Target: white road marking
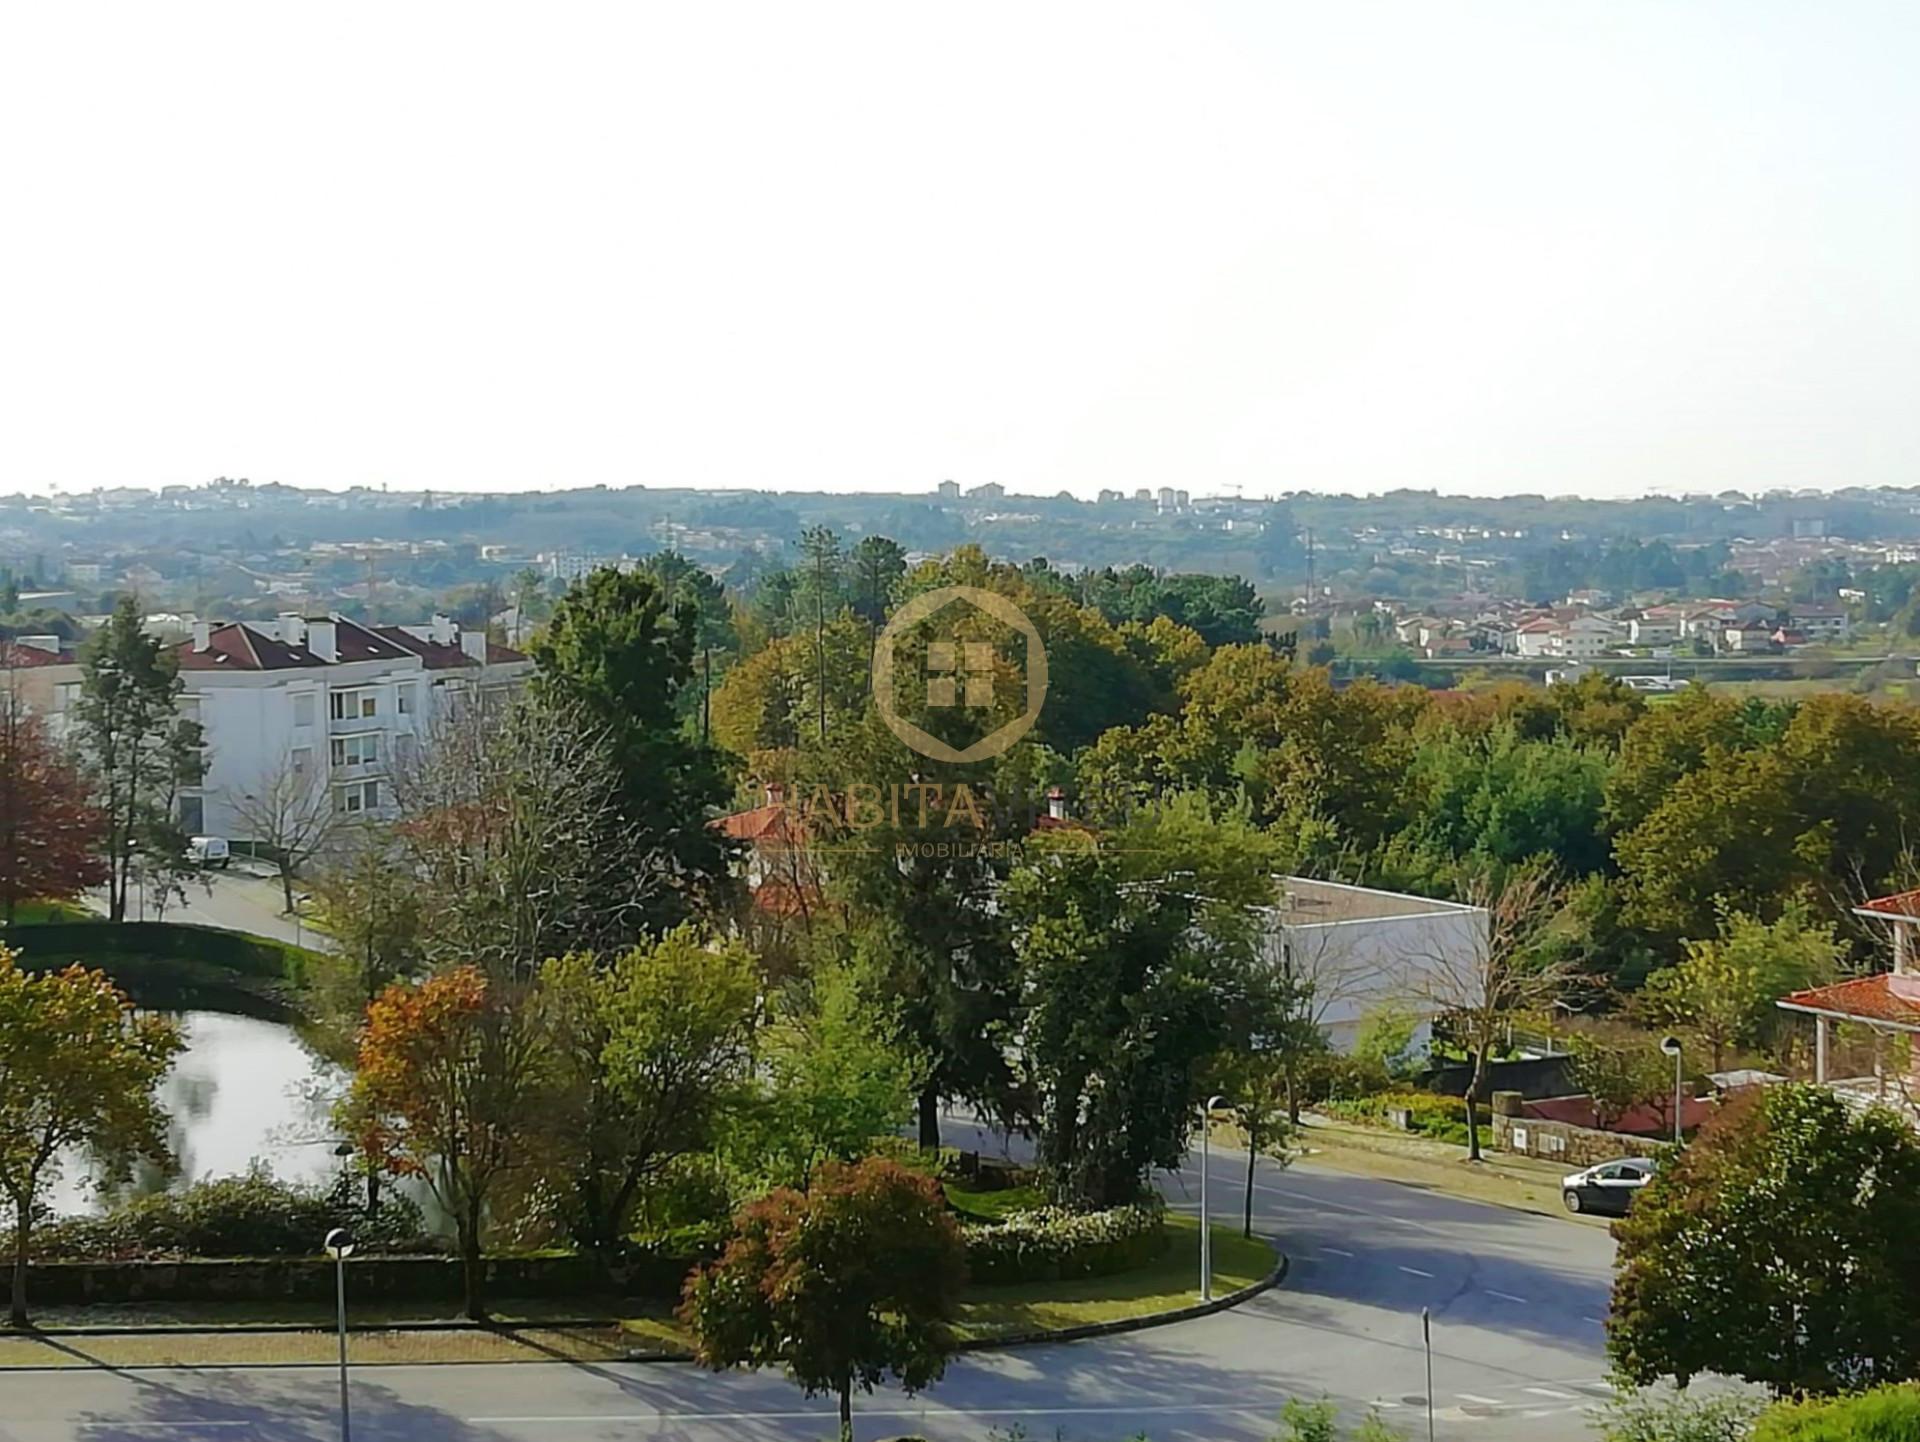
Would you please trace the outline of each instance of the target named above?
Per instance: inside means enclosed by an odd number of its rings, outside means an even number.
[[[1596,1325],[1605,1326],[1605,1318],[1588,1315],[1582,1319]]]
[[[141,1421],[137,1425],[140,1430],[167,1429],[189,1429],[198,1430],[214,1428],[232,1428],[251,1427],[253,1423],[243,1420],[224,1420],[220,1421]],[[85,1430],[115,1428],[124,1428],[132,1424],[116,1422],[86,1421],[72,1424],[76,1430]]]
[[[1397,1268],[1404,1273],[1426,1279],[1431,1279],[1436,1275],[1431,1272],[1407,1266],[1402,1265]]]
[[[1322,1246],[1316,1249],[1319,1253],[1351,1259],[1355,1256],[1353,1252],[1339,1248],[1326,1246]]]
[[[1525,1392],[1555,1400],[1566,1401],[1578,1400],[1571,1394],[1548,1387],[1528,1386],[1521,1389]]]
[[[860,1417],[922,1419],[931,1414],[959,1417],[1088,1416],[1202,1413],[1220,1415],[1241,1414],[1266,1417],[1271,1405],[1242,1402],[1224,1403],[1140,1404],[1125,1406],[1081,1406],[1002,1408],[937,1407],[859,1408]],[[676,1412],[573,1414],[522,1416],[475,1416],[462,1419],[472,1425],[553,1425],[661,1422],[762,1421],[803,1420],[834,1416],[829,1409],[746,1412]],[[195,1424],[182,1423],[181,1426],[248,1425],[243,1423]]]
[[[1529,1304],[1528,1299],[1512,1294],[1488,1288],[1488,1295],[1512,1303],[1524,1305]]]
[[[1455,1395],[1461,1401],[1476,1405],[1498,1407],[1508,1405],[1504,1401],[1470,1393],[1460,1393]]]

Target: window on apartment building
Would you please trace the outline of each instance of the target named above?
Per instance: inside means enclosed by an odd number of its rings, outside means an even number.
[[[380,760],[380,738],[378,733],[370,733],[331,738],[331,763],[336,767],[368,764]]]
[[[377,716],[377,692],[370,690],[356,691],[337,691],[330,693],[330,713],[333,720],[371,718]]]
[[[335,789],[335,809],[337,813],[348,815],[359,815],[375,811],[380,803],[380,783],[374,780],[346,784]]]
[[[189,794],[178,797],[179,823],[182,830],[189,836],[204,834],[204,796]]]
[[[77,705],[81,694],[81,682],[64,682],[55,686],[54,709],[56,713],[64,713]]]
[[[414,713],[415,707],[415,684],[411,682],[404,682],[396,686],[397,712],[401,715],[410,715]]]
[[[289,755],[291,769],[295,777],[304,777],[311,773],[313,750],[310,746],[291,747]]]
[[[300,692],[292,697],[293,723],[295,727],[312,727],[316,720],[316,705],[314,692]]]

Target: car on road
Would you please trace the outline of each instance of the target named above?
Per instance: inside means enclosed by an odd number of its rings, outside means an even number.
[[[1638,1192],[1651,1180],[1656,1168],[1655,1160],[1635,1156],[1603,1164],[1564,1177],[1562,1183],[1564,1204],[1569,1212],[1625,1216]]]
[[[209,836],[196,836],[189,839],[188,859],[203,868],[212,867],[228,869],[231,859],[230,842],[226,838]]]

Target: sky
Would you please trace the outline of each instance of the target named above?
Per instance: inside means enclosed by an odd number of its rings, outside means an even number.
[[[8,6],[0,41],[0,492],[199,482],[221,475],[302,485],[489,490],[608,485],[929,492],[943,478],[1043,493],[1168,484],[1208,495],[1391,489],[1596,495],[1920,482],[1920,6],[1864,0],[1330,0],[1208,4],[645,3],[142,4]]]

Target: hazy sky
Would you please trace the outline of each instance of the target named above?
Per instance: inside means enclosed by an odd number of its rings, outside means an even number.
[[[1396,487],[1593,493],[1920,482],[1920,6],[1894,3],[1470,0],[1160,4],[705,4],[142,4],[18,4],[0,27],[0,491],[211,479],[483,489],[587,483],[927,490],[944,477],[1046,492],[1169,483],[1203,493]]]

